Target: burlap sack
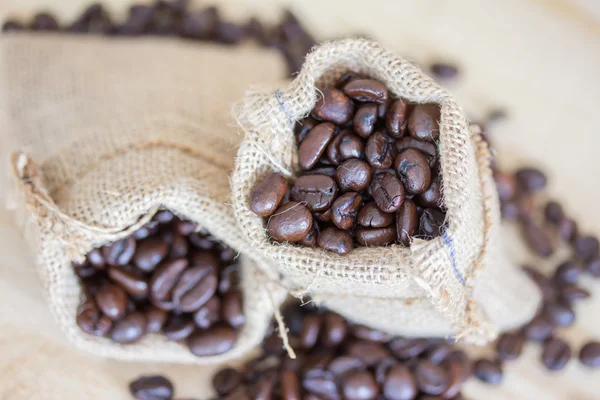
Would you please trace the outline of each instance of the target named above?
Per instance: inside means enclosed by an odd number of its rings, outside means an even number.
[[[170,209],[178,215],[196,222],[228,245],[245,255],[247,245],[238,231],[229,202],[228,172],[232,168],[237,136],[228,120],[229,105],[249,85],[255,82],[268,82],[284,75],[284,69],[276,55],[253,49],[229,49],[157,39],[114,40],[63,36],[39,36],[17,35],[3,40],[0,46],[2,61],[1,119],[4,161],[11,161],[13,205],[25,229],[25,235],[34,252],[49,304],[63,330],[77,347],[98,355],[126,360],[195,363],[216,363],[243,355],[261,341],[274,311],[286,293],[267,281],[250,258],[242,256],[242,287],[247,321],[234,348],[221,356],[200,358],[193,356],[184,345],[167,341],[163,336],[149,335],[139,343],[122,346],[84,333],[74,324],[81,288],[71,266],[93,248],[126,236],[142,225],[160,208]]]
[[[246,238],[258,254],[275,262],[274,267],[282,275],[284,284],[294,294],[309,294],[317,301],[355,321],[402,335],[417,336],[462,336],[472,342],[484,342],[494,337],[498,329],[513,327],[529,319],[538,307],[539,295],[534,286],[519,272],[513,269],[496,249],[501,243],[496,239],[499,222],[498,202],[489,166],[489,152],[479,137],[470,133],[465,115],[452,96],[411,63],[388,52],[372,41],[360,39],[347,39],[321,45],[309,54],[297,78],[282,89],[249,92],[235,111],[239,126],[246,134],[239,150],[232,178],[232,193],[236,219]],[[359,248],[343,256],[317,249],[269,242],[262,219],[249,210],[249,192],[268,172],[277,171],[292,179],[297,171],[297,148],[293,132],[294,123],[308,114],[318,99],[318,87],[332,86],[339,77],[350,70],[369,75],[385,83],[392,94],[419,103],[439,103],[441,111],[439,150],[443,183],[443,196],[447,211],[448,227],[442,236],[430,241],[414,239],[410,247],[391,245],[384,248]],[[474,298],[475,286],[495,288],[493,292]],[[486,303],[493,303],[495,315],[486,314]]]

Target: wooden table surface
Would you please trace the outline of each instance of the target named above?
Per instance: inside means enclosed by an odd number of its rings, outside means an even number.
[[[385,46],[422,63],[443,58],[461,65],[461,80],[450,87],[472,116],[477,119],[496,106],[506,109],[510,116],[507,122],[494,127],[492,133],[502,165],[511,166],[527,163],[540,166],[549,173],[551,196],[560,199],[585,231],[600,234],[600,210],[598,206],[600,165],[597,161],[600,133],[595,123],[600,105],[600,3],[596,0],[492,0],[350,1],[250,1],[219,1],[224,13],[235,18],[257,13],[271,19],[276,17],[282,4],[289,6],[318,38],[331,38],[346,34],[365,33],[382,42]],[[39,358],[43,368],[33,362],[24,367],[17,362],[7,365],[0,356],[0,387],[11,387],[2,400],[23,399],[15,393],[26,393],[27,378],[61,382],[62,393],[48,386],[46,394],[30,395],[27,399],[69,399],[69,373],[63,373],[65,365],[88,371],[95,384],[115,385],[115,399],[127,399],[126,382],[141,373],[164,372],[174,379],[180,397],[191,396],[207,398],[211,368],[128,364],[91,358],[70,349],[45,307],[39,287],[30,283],[37,279],[32,268],[32,258],[5,211],[0,210],[0,229],[0,354],[22,346],[53,355]],[[484,400],[518,399],[537,400],[600,400],[600,371],[590,373],[574,361],[561,373],[546,373],[539,365],[539,348],[530,344],[521,359],[507,366],[505,382],[499,387],[490,388],[475,382],[469,383],[464,392],[469,399]],[[600,339],[600,280],[586,279],[583,284],[595,294],[592,299],[577,306],[578,320],[575,326],[563,334],[576,346],[591,338]],[[10,16],[25,16],[46,6],[65,20],[69,20],[89,2],[83,0],[3,0],[0,5],[0,19]],[[517,263],[529,259],[542,268],[547,267],[528,256],[510,232],[506,238]],[[129,0],[109,0],[111,10],[122,14],[129,4]],[[21,382],[2,382],[3,378],[21,367],[28,370],[19,374]],[[36,345],[26,344],[30,338]]]

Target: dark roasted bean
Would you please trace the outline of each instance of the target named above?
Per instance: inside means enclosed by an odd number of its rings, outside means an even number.
[[[414,399],[418,392],[417,385],[415,378],[408,367],[404,365],[395,365],[388,369],[383,382],[382,389],[385,398],[391,400],[410,400]]]
[[[405,189],[410,193],[416,194],[425,192],[431,183],[431,171],[426,157],[419,151],[412,148],[408,148],[399,153],[396,157],[394,167],[400,177]]]
[[[381,211],[381,210],[374,201],[372,201],[363,205],[360,210],[357,217],[357,223],[365,227],[372,228],[379,228],[386,227],[390,225],[394,222],[394,215],[392,214]]]
[[[364,144],[362,140],[357,136],[349,132],[340,133],[340,140],[338,144],[338,149],[341,160],[346,160],[354,158],[360,158],[364,151]]]
[[[219,22],[219,17],[217,9],[214,7],[208,7],[198,13],[185,13],[182,20],[180,30],[183,37],[202,39],[210,39],[215,37]]]
[[[523,329],[523,333],[527,340],[538,342],[541,342],[547,339],[553,334],[554,326],[546,316],[542,315],[538,315],[531,320]]]
[[[372,167],[380,169],[386,169],[391,167],[393,160],[393,146],[383,133],[377,132],[372,134],[367,141],[365,149],[365,155],[367,160]]]
[[[353,121],[353,128],[356,133],[361,137],[366,138],[373,133],[373,130],[377,121],[377,104],[373,103],[366,103],[359,106],[354,116]]]
[[[568,305],[563,303],[557,302],[552,302],[550,303],[546,303],[544,307],[544,314],[547,319],[554,324],[558,326],[564,326],[562,327],[570,326],[574,323],[575,319],[575,314],[572,308]]]
[[[31,29],[35,31],[55,31],[59,30],[59,26],[56,18],[52,15],[46,12],[42,12],[35,15],[35,16],[31,24]]]
[[[583,266],[578,263],[574,261],[567,261],[560,264],[556,269],[553,277],[555,281],[561,284],[576,284],[580,276],[583,272]]]
[[[378,330],[369,328],[365,326],[359,325],[352,325],[351,330],[351,334],[355,337],[359,339],[376,342],[386,342],[391,340],[392,336],[385,332]]]
[[[100,289],[96,295],[96,302],[98,307],[102,313],[113,320],[117,320],[121,318],[125,315],[127,308],[127,296],[123,290],[118,286],[112,284],[106,283]]]
[[[289,370],[282,370],[279,376],[280,390],[283,400],[301,400],[301,391],[299,378],[295,371]]]
[[[327,313],[323,318],[323,323],[321,331],[321,339],[324,346],[328,347],[332,347],[337,346],[342,343],[346,336],[347,330],[348,329],[347,324],[344,318],[337,314],[333,313]]]
[[[309,349],[315,346],[317,342],[321,329],[323,321],[321,316],[316,314],[310,314],[305,317],[302,325],[302,329],[299,336],[301,345],[304,349]]]
[[[517,359],[520,355],[522,351],[524,342],[523,337],[516,333],[505,333],[496,341],[496,349],[499,359],[504,361],[507,360],[513,360]]]
[[[353,227],[356,221],[357,215],[362,203],[362,196],[354,192],[348,192],[337,198],[331,207],[332,215],[332,222],[341,229],[349,229]],[[321,239],[327,230],[321,232]]]
[[[342,355],[335,358],[328,364],[327,369],[335,375],[336,377],[341,378],[349,372],[354,371],[362,371],[366,370],[366,366],[364,362],[359,359],[355,357],[344,355]]]
[[[349,159],[340,165],[336,170],[335,177],[339,187],[340,191],[345,192],[351,191],[358,192],[367,188],[371,182],[372,176],[372,172],[371,168],[367,162],[357,159]]]
[[[171,310],[175,309],[176,305],[170,297],[173,289],[179,280],[181,275],[188,265],[188,261],[182,258],[164,262],[155,270],[149,282],[150,298],[152,303],[157,307],[163,310]]]
[[[324,211],[330,208],[334,201],[338,191],[338,187],[334,179],[325,175],[304,175],[297,179],[291,191],[291,199],[298,202],[303,202],[310,211]]]
[[[579,300],[586,299],[590,297],[590,292],[582,288],[571,284],[560,286],[559,291],[559,299],[565,303],[570,305]]]
[[[498,196],[501,201],[507,201],[515,198],[518,188],[516,179],[514,174],[500,172],[499,170],[494,173],[494,179],[496,184],[496,188],[498,192]]]
[[[242,383],[242,376],[239,372],[232,368],[227,367],[219,371],[213,376],[212,381],[213,388],[214,388],[218,395],[223,396],[228,394],[232,392],[239,387]]]
[[[312,111],[313,116],[318,119],[332,122],[338,125],[345,125],[352,119],[354,111],[354,104],[342,91],[332,88],[326,88],[321,90],[321,94],[318,99]]]
[[[199,328],[204,329],[208,329],[220,320],[221,301],[218,296],[213,296],[200,308],[193,314],[193,318],[194,322]]]
[[[453,360],[448,360],[450,361],[443,363],[448,373],[449,381],[449,386],[442,395],[443,398],[450,398],[454,399],[457,394],[459,393],[465,378],[467,372],[461,362]]]
[[[600,342],[596,342],[592,341],[593,342],[589,342],[582,347],[579,353],[579,359],[581,363],[587,367],[592,368],[600,368]]]
[[[390,243],[394,242],[396,239],[396,229],[392,226],[387,227],[379,228],[368,228],[360,227],[356,229],[355,234],[357,242],[364,246],[383,246]]]
[[[2,28],[2,32],[6,33],[9,32],[14,32],[21,31],[25,29],[25,26],[21,23],[17,21],[10,20],[6,20],[8,21],[5,21]]]
[[[354,341],[347,344],[346,349],[346,353],[363,361],[366,365],[370,367],[375,365],[387,358],[390,357],[390,353],[382,344],[368,341]]]
[[[313,127],[319,123],[318,121],[311,117],[308,117],[300,121],[297,121],[294,130],[296,137],[298,143],[302,142],[308,133]]]
[[[347,231],[339,229],[334,227],[330,227],[320,232],[317,239],[317,242],[320,247],[326,250],[334,252],[340,254],[346,254],[353,250],[353,241],[351,235]]]
[[[239,275],[239,265],[235,264],[231,264],[224,268],[220,272],[220,277],[218,289],[221,294],[225,293],[231,290],[235,290],[238,287],[240,278]]]
[[[234,291],[227,293],[223,296],[222,300],[223,320],[233,327],[237,329],[245,324],[245,315],[243,311],[243,301],[241,292],[237,291]]]
[[[108,317],[102,314],[92,299],[88,299],[79,306],[77,310],[76,323],[86,333],[97,336],[104,336],[108,334],[113,325],[113,321]]]
[[[423,353],[429,348],[430,344],[429,340],[425,339],[419,339],[397,338],[390,342],[389,345],[390,349],[395,356],[401,360],[413,358],[418,356]]]
[[[313,222],[313,226],[310,232],[303,238],[297,243],[301,244],[302,246],[311,247],[317,247],[318,245],[318,241],[319,229],[317,224]]]
[[[344,93],[348,96],[358,101],[365,102],[385,103],[388,99],[388,92],[384,85],[380,82],[372,79],[357,79],[351,81],[344,86]]]
[[[189,221],[179,220],[179,219],[175,221],[175,228],[177,232],[181,235],[187,236],[196,231],[197,227],[198,226],[194,223]]]
[[[571,358],[571,350],[568,344],[561,339],[555,338],[551,338],[544,343],[542,353],[542,362],[547,369],[554,371],[562,370]]]
[[[188,340],[188,344],[191,352],[195,355],[201,357],[213,356],[225,353],[232,349],[237,339],[237,333],[233,328],[226,326],[215,326],[207,330],[201,331],[197,331],[190,336]]]
[[[393,101],[387,110],[386,121],[385,121],[387,130],[389,135],[395,138],[399,138],[403,137],[406,131],[408,119],[407,120],[408,108],[408,102],[403,99],[399,99]]]
[[[252,191],[250,195],[250,207],[253,212],[259,216],[263,217],[267,217],[273,214],[280,205],[286,194],[288,188],[286,180],[281,174],[275,173],[271,173],[264,178]]]
[[[371,185],[371,193],[376,204],[383,212],[392,213],[398,210],[401,206],[404,200],[404,188],[401,182],[393,174],[386,172],[374,175]]]
[[[344,74],[341,78],[339,78],[335,85],[335,87],[341,90],[343,90],[344,86],[348,83],[354,80],[362,79],[366,78],[362,75],[353,71],[349,71]]]
[[[415,203],[411,200],[406,199],[396,213],[396,227],[397,239],[405,246],[409,246],[411,238],[416,235],[419,222],[417,211]]]
[[[536,253],[539,257],[549,257],[553,253],[554,249],[549,236],[547,232],[534,222],[532,221],[526,221],[522,227],[522,231],[526,242],[532,251]]]
[[[577,234],[577,226],[576,222],[572,219],[568,218],[563,218],[559,223],[557,228],[559,237],[564,241],[569,243],[573,241]]]
[[[555,291],[553,283],[545,276],[531,267],[525,266],[523,270],[536,284],[539,288],[542,293],[543,299],[547,301],[554,299],[555,295]]]
[[[132,269],[126,269],[122,267],[114,267],[112,266],[108,268],[108,276],[124,290],[135,298],[145,298],[148,294],[148,283],[146,278],[140,273]]]
[[[352,372],[345,376],[342,385],[342,392],[344,399],[351,400],[374,400],[379,393],[379,388],[372,374],[366,371],[359,371],[355,372]]]
[[[314,126],[308,133],[304,140],[300,144],[298,148],[298,156],[300,167],[304,170],[308,170],[314,167],[327,148],[336,131],[336,126],[328,121]]]
[[[124,344],[133,343],[139,341],[146,333],[147,320],[145,315],[140,312],[136,312],[129,314],[122,319],[116,322],[111,332],[111,339],[115,342]]]
[[[537,169],[533,168],[522,168],[517,170],[515,174],[520,187],[523,191],[532,192],[537,192],[542,190],[546,187],[547,183],[547,178],[542,172]]]
[[[166,322],[167,316],[167,312],[151,305],[145,312],[147,322],[146,329],[147,333],[155,333],[161,331],[163,327]]]
[[[475,362],[474,367],[474,375],[480,380],[485,383],[493,385],[497,385],[501,383],[503,379],[503,373],[501,365],[497,362],[484,359],[480,359]]]
[[[172,399],[174,392],[173,384],[166,378],[162,376],[142,376],[130,383],[129,388],[131,394],[138,400],[168,400]]]
[[[119,240],[109,245],[103,246],[102,251],[103,257],[109,265],[118,266],[122,266],[126,265],[130,262],[134,255],[136,248],[136,242],[133,237],[129,237],[124,239]]]
[[[600,277],[600,258],[596,257],[588,262],[586,269],[587,272],[594,277]]]
[[[448,388],[450,384],[450,380],[448,374],[442,367],[425,360],[418,363],[415,372],[415,379],[420,390],[428,394],[437,395],[444,393]]]
[[[547,221],[557,226],[565,216],[562,206],[558,202],[554,201],[551,201],[546,204],[544,211],[544,214]]]
[[[434,143],[416,139],[410,136],[407,136],[397,140],[395,146],[398,153],[399,153],[406,149],[411,148],[418,150],[430,158],[435,158],[437,151],[436,146]],[[431,168],[431,162],[430,165]]]
[[[172,297],[177,309],[183,312],[194,312],[204,305],[213,295],[217,289],[218,280],[216,276],[214,268],[210,266],[194,266],[187,269],[181,274],[177,283],[174,287],[172,293]]]
[[[188,316],[176,315],[172,315],[166,324],[163,329],[164,335],[170,340],[176,341],[183,340],[190,336],[194,332],[195,326],[193,320]]]
[[[313,220],[310,211],[304,206],[296,202],[288,202],[276,210],[275,214],[271,216],[267,224],[267,234],[274,240],[280,242],[297,242],[304,238],[310,231],[313,225]]]
[[[431,183],[428,189],[424,192],[415,196],[415,200],[418,205],[422,207],[440,207],[442,204],[441,181],[441,177],[437,176],[433,178]]]
[[[188,254],[189,246],[185,236],[178,234],[174,234],[172,238],[171,242],[169,246],[169,259],[173,259],[185,257]]]
[[[431,65],[430,68],[431,71],[436,77],[444,79],[448,79],[456,77],[458,74],[458,68],[454,65],[446,63],[440,62],[436,62]]]
[[[412,137],[419,140],[434,141],[439,138],[439,131],[440,109],[437,104],[419,104],[414,107],[408,119],[408,131]]]
[[[428,208],[423,211],[420,218],[419,225],[419,235],[427,239],[437,237],[443,234],[442,233],[445,219],[445,214],[437,209],[432,208]]]
[[[337,387],[334,380],[333,374],[327,371],[322,371],[319,373],[304,376],[302,383],[303,388],[312,394],[323,397],[317,397],[318,399],[323,398],[329,399],[330,398],[335,399],[339,398]],[[306,400],[305,396],[302,400]]]
[[[589,261],[596,258],[600,255],[600,244],[597,238],[593,236],[589,235],[580,236],[575,239],[573,243],[573,247],[576,255],[580,258],[585,261]]]

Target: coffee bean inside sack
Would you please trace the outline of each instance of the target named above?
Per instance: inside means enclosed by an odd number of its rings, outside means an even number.
[[[106,337],[117,343],[124,344],[136,343],[149,334],[162,334],[169,340],[186,342],[191,352],[198,356],[210,356],[224,353],[230,350],[236,342],[239,330],[244,326],[243,298],[239,287],[239,267],[236,263],[236,252],[221,243],[209,234],[198,232],[196,224],[181,219],[167,210],[159,212],[146,224],[130,236],[91,251],[83,263],[74,263],[73,267],[83,286],[83,298],[77,312],[77,325],[85,332],[91,335]]]
[[[393,244],[409,246],[412,238],[428,240],[440,236],[445,228],[445,211],[441,189],[442,185],[437,147],[439,132],[440,108],[435,104],[412,104],[401,98],[393,98],[382,82],[349,71],[331,88],[321,88],[318,100],[309,117],[297,122],[295,131],[298,147],[298,159],[301,175],[292,182],[277,173],[271,173],[256,185],[250,196],[250,205],[253,212],[264,218],[268,235],[275,242],[296,243],[303,246],[318,247],[341,254],[349,253],[356,246],[382,246]]]

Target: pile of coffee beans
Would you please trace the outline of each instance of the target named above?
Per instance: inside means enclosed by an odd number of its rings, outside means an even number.
[[[300,68],[306,54],[316,43],[312,37],[302,26],[294,15],[290,11],[285,12],[281,22],[271,27],[266,27],[257,18],[252,18],[245,23],[240,24],[224,21],[216,7],[209,7],[199,10],[189,9],[187,0],[158,0],[151,4],[140,4],[131,6],[126,20],[121,22],[114,20],[100,3],[94,3],[84,10],[80,16],[70,23],[63,25],[49,12],[40,12],[27,22],[8,20],[3,23],[3,32],[33,31],[38,32],[58,32],[70,34],[96,34],[114,37],[131,37],[147,35],[180,37],[192,41],[209,41],[227,45],[237,44],[252,38],[261,46],[277,49],[285,57],[290,75],[295,74]]]
[[[87,334],[106,337],[117,343],[126,344],[137,342],[149,333],[160,333],[173,341],[187,341],[190,351],[197,356],[209,356],[224,353],[230,350],[236,342],[239,329],[245,324],[239,281],[239,266],[235,263],[236,252],[224,245],[208,234],[199,233],[195,224],[178,218],[171,212],[165,210],[157,213],[152,220],[136,231],[130,236],[91,251],[83,263],[74,263],[73,267],[82,284],[83,290],[83,300],[77,311],[76,324]]]
[[[302,171],[288,191],[288,181],[281,174],[273,173],[264,178],[253,190],[250,197],[250,205],[253,212],[266,219],[267,233],[276,242],[298,243],[303,246],[318,247],[341,254],[349,253],[356,246],[383,246],[395,242],[409,247],[411,238],[431,239],[441,235],[445,221],[445,212],[441,194],[441,179],[436,142],[439,137],[440,108],[434,104],[409,104],[405,99],[392,99],[384,85],[376,80],[351,72],[344,75],[333,88],[322,88],[322,93],[310,116],[298,122],[296,129],[299,165]]]

